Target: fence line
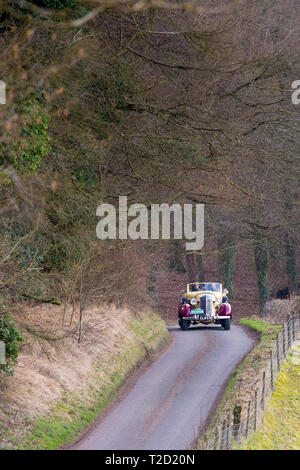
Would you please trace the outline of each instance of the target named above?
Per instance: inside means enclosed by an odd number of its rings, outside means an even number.
[[[208,432],[214,436],[213,437],[205,435],[203,449],[218,450],[231,449],[234,443],[240,444],[243,439],[248,439],[251,433],[257,430],[258,425],[263,423],[264,413],[266,403],[274,390],[275,382],[284,361],[293,343],[296,339],[296,332],[300,332],[300,314],[294,314],[288,316],[286,323],[284,323],[281,331],[277,334],[275,344],[271,351],[269,360],[263,374],[260,388],[254,391],[252,399],[249,400],[247,405],[244,409],[240,404],[236,404],[233,408],[232,415],[223,420],[222,426],[217,425]]]

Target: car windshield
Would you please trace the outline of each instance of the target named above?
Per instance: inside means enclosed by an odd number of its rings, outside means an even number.
[[[220,292],[221,288],[221,284],[217,283],[196,283],[198,282],[190,284],[189,285],[189,291],[192,292],[203,291],[207,291]]]

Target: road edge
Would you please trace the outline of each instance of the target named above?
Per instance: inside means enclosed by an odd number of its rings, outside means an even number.
[[[210,415],[210,419],[202,429],[202,431],[199,435],[194,444],[194,449],[201,450],[206,450],[205,442],[211,440],[217,427],[221,427],[224,419],[228,419],[228,412],[233,412],[233,405],[237,403],[239,394],[239,388],[237,384],[247,386],[247,381],[249,373],[253,367],[253,363],[259,359],[261,362],[259,369],[256,368],[255,373],[258,374],[264,370],[265,364],[269,357],[269,352],[273,345],[276,338],[276,333],[281,326],[267,324],[262,319],[256,318],[243,318],[244,324],[242,322],[239,326],[243,328],[247,335],[253,339],[254,343],[252,348],[244,357],[233,371],[228,379],[227,384],[224,390],[223,396],[215,408],[214,412]],[[260,328],[262,324],[266,325],[266,330]]]

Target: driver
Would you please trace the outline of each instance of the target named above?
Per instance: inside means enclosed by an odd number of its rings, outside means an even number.
[[[198,291],[200,290],[200,286],[199,282],[195,282],[192,287],[193,292],[194,291]]]

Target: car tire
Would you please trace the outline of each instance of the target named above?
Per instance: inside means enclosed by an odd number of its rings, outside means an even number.
[[[186,330],[188,329],[190,325],[190,321],[186,320],[181,320],[180,325],[181,329]]]
[[[223,325],[224,325],[224,329],[226,330],[230,330],[230,318],[226,319],[225,318]]]

